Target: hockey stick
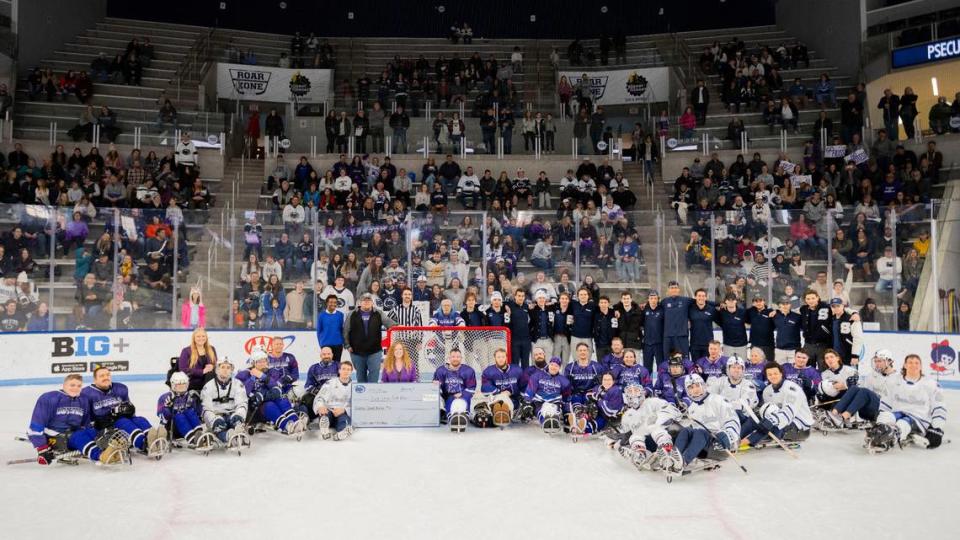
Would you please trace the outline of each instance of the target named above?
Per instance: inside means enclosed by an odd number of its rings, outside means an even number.
[[[768,431],[767,434],[777,444],[794,459],[799,459],[799,455],[797,454],[786,445],[783,440],[774,434]],[[760,421],[754,412],[749,407],[745,407],[745,409],[754,421],[759,425]]]
[[[61,454],[55,457],[49,464],[55,464],[61,461],[70,460],[81,457],[81,452],[77,451],[72,451]],[[35,463],[39,462],[37,457],[32,458],[25,458],[7,461],[5,465],[14,465]]]
[[[710,434],[711,438],[719,443],[716,437],[706,426],[696,419],[689,416],[688,408],[680,402],[683,407],[683,411],[686,416],[686,418],[694,422]],[[745,474],[749,474],[747,469],[741,464],[733,452],[724,446],[724,450],[727,455],[732,458],[737,465]]]

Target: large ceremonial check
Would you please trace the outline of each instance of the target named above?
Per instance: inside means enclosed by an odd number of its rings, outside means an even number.
[[[217,68],[217,94],[219,98],[288,103],[323,103],[332,98],[332,71],[325,69],[296,69],[251,65],[218,63]]]
[[[669,97],[669,68],[665,67],[652,68],[598,71],[568,71],[560,72],[558,76],[566,76],[571,85],[576,85],[582,78],[586,74],[590,83],[590,91],[596,103],[600,105],[610,105],[667,101]]]
[[[353,386],[351,406],[352,410],[352,422],[355,427],[430,427],[439,425],[439,387],[432,383],[394,383],[386,384],[358,383]]]

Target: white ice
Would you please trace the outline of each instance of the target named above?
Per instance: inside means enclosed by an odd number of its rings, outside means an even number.
[[[872,457],[863,451],[861,433],[813,434],[794,460],[778,449],[740,455],[750,474],[745,475],[729,460],[719,471],[688,476],[668,485],[659,473],[641,473],[596,440],[573,443],[564,436],[547,437],[532,425],[452,434],[446,428],[360,430],[344,442],[321,441],[312,433],[300,443],[273,433],[255,435],[252,448],[242,456],[221,453],[203,457],[180,449],[157,463],[135,455],[133,467],[107,470],[87,463],[76,466],[0,465],[0,539],[258,539],[285,538],[481,539],[654,538],[662,539],[881,538],[956,538],[955,494],[960,484],[960,391],[945,390],[947,406],[953,413],[945,434],[958,440],[933,451],[910,448]],[[0,460],[34,456],[30,445],[12,439],[25,431],[36,396],[48,387],[0,387]],[[153,421],[156,399],[164,389],[161,383],[131,383],[130,389],[138,410]]]

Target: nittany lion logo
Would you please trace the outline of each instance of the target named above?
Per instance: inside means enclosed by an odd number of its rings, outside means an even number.
[[[944,340],[940,342],[931,344],[931,361],[930,368],[936,373],[940,375],[953,375],[956,371],[955,365],[957,360],[957,353],[955,349],[951,347],[948,340]]]
[[[625,85],[625,89],[627,93],[633,96],[640,97],[646,93],[648,87],[648,83],[647,79],[638,73],[634,72],[629,76]]]

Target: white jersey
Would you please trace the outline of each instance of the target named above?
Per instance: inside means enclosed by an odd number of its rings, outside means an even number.
[[[699,401],[691,399],[690,403],[687,407],[687,415],[691,421],[691,428],[705,428],[712,433],[722,432],[726,433],[728,440],[734,443],[740,440],[740,421],[731,403],[725,399],[721,395],[707,392],[705,396]]]
[[[631,432],[630,443],[642,443],[648,434],[658,445],[670,443],[671,439],[665,428],[672,422],[680,419],[682,415],[675,406],[659,398],[651,397],[645,399],[639,408],[626,408],[623,414],[621,422],[621,432]]]
[[[204,421],[210,426],[219,416],[228,415],[236,415],[246,418],[248,397],[243,383],[234,378],[222,385],[216,377],[204,384],[201,393]]]
[[[325,407],[329,409],[342,408],[346,410],[347,414],[350,414],[350,409],[351,393],[353,382],[344,383],[340,381],[339,377],[335,377],[330,379],[322,386],[315,399],[313,404],[314,412],[318,411],[320,407]]]
[[[893,379],[893,375],[897,373],[892,370],[889,374],[885,375],[878,372],[871,367],[867,367],[865,363],[858,368],[858,386],[864,388],[871,390],[882,398],[886,396],[888,383]]]
[[[741,411],[746,408],[753,409],[758,405],[759,401],[758,390],[755,384],[750,379],[743,378],[739,383],[735,384],[730,380],[728,376],[721,376],[719,377],[711,377],[707,382],[707,387],[709,392],[723,397],[732,405],[735,411]]]
[[[783,429],[792,424],[801,430],[805,431],[810,429],[813,423],[813,417],[803,390],[795,383],[785,379],[777,390],[772,384],[765,387],[763,393],[763,404],[771,404],[776,406],[776,412],[770,415],[767,419],[776,424],[778,428]]]
[[[818,387],[818,392],[821,396],[833,398],[838,396],[842,390],[838,390],[833,384],[838,382],[845,384],[849,388],[850,384],[848,382],[852,378],[856,379],[858,376],[858,370],[848,365],[841,365],[840,369],[836,371],[828,369],[821,372],[821,382]]]
[[[900,373],[888,376],[887,389],[887,394],[881,401],[878,421],[883,423],[894,424],[896,412],[909,416],[924,432],[930,427],[943,429],[945,424],[947,411],[943,401],[941,389],[936,380],[927,376],[923,376],[917,381],[906,380]]]
[[[346,316],[348,316],[355,306],[355,298],[353,294],[349,289],[345,288],[341,290],[337,290],[334,286],[328,285],[322,292],[320,296],[324,300],[331,294],[337,297],[337,310],[344,314]]]

